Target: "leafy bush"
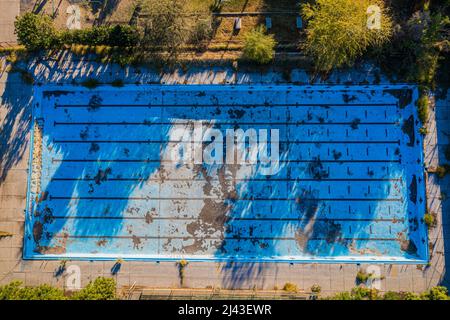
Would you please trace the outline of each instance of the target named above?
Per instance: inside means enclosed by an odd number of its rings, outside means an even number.
[[[427,121],[429,116],[429,97],[425,94],[421,94],[420,98],[417,101],[418,115],[420,120],[424,125]]]
[[[321,287],[319,285],[315,284],[311,287],[311,292],[316,293],[314,294],[319,294],[321,291]]]
[[[415,43],[413,50],[416,60],[414,66],[414,70],[412,71],[414,80],[420,83],[433,86],[435,76],[438,66],[439,56],[443,48],[438,45],[446,38],[443,38],[443,31],[450,23],[449,18],[444,16],[440,13],[433,14],[428,10],[425,9],[414,14],[412,18],[407,23],[407,29],[410,36]]]
[[[424,217],[424,221],[426,225],[430,228],[434,226],[435,226],[435,222],[436,222],[434,217],[431,213],[427,212],[428,213],[425,213]]]
[[[186,21],[184,13],[184,1],[174,0],[160,0],[156,1],[150,0],[142,0],[142,12],[151,17],[144,21],[144,30],[140,45],[140,49],[146,52],[151,52],[155,53],[159,49],[164,49],[168,55],[167,60],[176,59],[182,45],[184,45],[189,38],[190,33]]]
[[[417,82],[430,87],[434,87],[435,75],[439,66],[440,57],[445,51],[446,44],[448,47],[448,40],[445,35],[445,30],[449,23],[449,18],[440,13],[439,11],[444,12],[447,5],[443,5],[442,10],[436,10],[439,12],[433,13],[426,9],[414,13],[411,18],[395,26],[393,34],[392,41],[381,50],[378,57],[380,63],[384,71],[392,73],[395,69],[395,75],[399,78],[405,81]]]
[[[389,291],[383,295],[383,300],[402,300],[402,294],[401,292]]]
[[[298,292],[298,288],[297,285],[289,282],[285,283],[285,284],[283,288],[283,290],[287,292],[296,293]]]
[[[113,26],[95,26],[90,28],[78,30],[71,30],[63,32],[60,36],[60,42],[66,44],[71,44],[95,46],[106,45],[106,46],[127,47],[132,47],[138,44],[139,38],[138,30],[134,27],[127,25],[117,25]]]
[[[91,282],[84,288],[73,294],[72,298],[76,300],[112,300],[116,299],[116,284],[114,279],[102,277],[100,277]]]
[[[354,298],[354,300],[376,300],[379,298],[378,294],[378,290],[374,289],[367,288],[363,287],[357,287],[353,289],[352,290],[352,295]]]
[[[206,41],[211,39],[213,35],[212,21],[211,17],[206,18],[208,19],[200,19],[195,25],[191,35],[191,42],[194,44],[202,44],[202,42]]]
[[[56,30],[50,17],[46,15],[37,15],[29,12],[17,17],[14,23],[15,29],[19,43],[25,46],[29,50],[31,51],[50,48],[55,45],[57,41]]]
[[[437,286],[439,287],[434,287],[420,295],[412,292],[406,292],[402,291],[398,292],[393,291],[389,291],[382,295],[379,294],[378,290],[361,287],[352,288],[351,292],[341,292],[329,297],[323,299],[340,300],[376,300],[380,299],[387,300],[449,300],[447,287]]]
[[[4,286],[0,286],[0,300],[62,300],[66,299],[62,290],[57,288],[52,287],[46,284],[41,285],[36,287],[21,287],[22,283],[19,281],[14,281]]]
[[[307,36],[304,48],[306,53],[310,55],[313,59],[317,70],[327,72],[334,68],[346,66],[351,66],[358,57],[362,56],[365,51],[370,47],[379,47],[391,37],[392,31],[392,20],[384,6],[384,2],[379,0],[317,0],[313,4],[307,3],[302,6],[302,15],[307,21],[307,25],[306,30]],[[369,29],[367,26],[367,8],[371,5],[377,5],[381,10],[382,16],[380,29]]]
[[[245,58],[255,62],[259,64],[266,64],[273,60],[274,54],[274,49],[276,45],[276,42],[273,35],[267,35],[264,27],[260,26],[246,34],[245,38],[245,42],[243,52],[244,59]]]
[[[428,300],[450,300],[449,296],[448,295],[448,290],[446,287],[442,286],[437,286],[435,287],[434,287],[422,294],[422,298]]]
[[[357,283],[365,283],[371,278],[372,274],[369,274],[361,270],[360,269],[357,273],[356,277]]]

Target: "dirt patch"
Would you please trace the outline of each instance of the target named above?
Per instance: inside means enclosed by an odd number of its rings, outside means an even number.
[[[359,129],[358,128],[361,121],[359,118],[355,118],[351,123],[351,125],[350,125],[353,130]]]
[[[103,100],[100,96],[96,95],[93,95],[90,99],[88,105],[88,110],[90,111],[94,111],[98,109],[101,105],[103,101]]]
[[[99,151],[100,149],[100,148],[99,144],[95,143],[91,143],[90,150],[89,148],[89,153],[94,153]]]
[[[141,238],[137,236],[133,235],[132,237],[133,247],[135,249],[142,249],[141,240]]]
[[[348,104],[349,103],[357,99],[356,96],[352,95],[351,96],[347,94],[343,94],[342,96],[344,103]]]
[[[106,246],[107,242],[107,241],[106,239],[102,239],[98,241],[97,240],[96,244],[98,247],[102,247]]]
[[[42,238],[43,232],[43,224],[39,221],[35,221],[33,225],[33,238],[36,244],[38,244]]]
[[[409,254],[414,255],[417,253],[417,247],[413,241],[411,240],[405,239],[401,239],[399,240],[400,244],[400,249],[405,252]]]
[[[66,253],[66,249],[67,241],[69,236],[66,232],[57,241],[57,243],[53,246],[43,246],[37,245],[37,247],[36,251],[41,254],[62,254]]]
[[[97,185],[100,185],[102,181],[103,182],[107,181],[108,177],[108,175],[112,173],[112,169],[108,167],[108,168],[104,169],[106,170],[99,169],[95,177],[94,176],[94,180]]]
[[[147,224],[151,224],[153,221],[154,220],[153,217],[152,213],[149,211],[145,214],[144,219],[145,217],[145,221]]]
[[[230,110],[228,111],[228,115],[229,115],[231,119],[240,119],[245,115],[246,111],[242,109],[238,109],[240,110]]]
[[[89,129],[87,126],[84,130],[80,131],[80,134],[79,135],[82,140],[86,140],[89,136]]]
[[[329,175],[328,170],[324,169],[323,163],[321,162],[320,157],[314,157],[313,161],[309,163],[308,168],[308,170],[311,175],[314,179],[320,180],[328,177]]]
[[[302,229],[298,229],[295,234],[295,239],[298,246],[302,251],[306,251],[308,242],[308,236],[306,235]]]
[[[232,209],[232,205],[225,202],[237,200],[237,193],[235,187],[234,178],[236,175],[236,171],[239,166],[228,166],[231,172],[231,177],[229,180],[225,175],[225,166],[218,171],[219,187],[220,190],[216,190],[221,200],[211,199],[204,199],[202,208],[197,219],[186,226],[187,232],[192,236],[194,243],[183,247],[184,252],[189,253],[194,253],[202,250],[205,243],[205,238],[211,237],[218,238],[210,244],[215,247],[220,251],[224,252],[224,241],[227,224],[229,220],[229,213]],[[207,174],[204,168],[196,167],[197,172],[205,177],[205,184],[203,187],[205,194],[210,194],[212,190],[217,188],[212,185],[212,179]]]
[[[338,160],[342,157],[342,153],[335,150],[332,151],[332,152],[334,160]]]

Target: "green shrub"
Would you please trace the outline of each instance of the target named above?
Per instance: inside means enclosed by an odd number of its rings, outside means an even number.
[[[185,269],[189,263],[189,262],[183,259],[178,262],[177,263],[179,273],[180,283],[182,287],[184,285],[185,277]]]
[[[55,45],[57,42],[56,30],[50,17],[46,15],[38,15],[28,12],[22,16],[18,16],[14,22],[15,30],[19,43],[25,46],[29,50],[34,51],[32,50],[48,49]]]
[[[22,283],[19,281],[14,281],[4,286],[0,286],[0,300],[62,300],[66,299],[62,290],[57,288],[52,287],[47,284],[45,284],[35,287],[21,287]]]
[[[357,287],[352,289],[351,292],[341,292],[329,297],[323,299],[340,300],[375,300],[379,299],[388,300],[449,300],[448,291],[446,287],[438,286],[434,287],[420,295],[412,292],[408,292],[400,291],[401,292],[389,291],[381,296],[377,289],[370,289],[362,287]]]
[[[311,287],[311,292],[316,293],[314,294],[319,294],[321,291],[321,287],[319,285],[315,284]]]
[[[436,222],[435,223],[435,218],[431,213],[427,212],[427,214],[426,212],[424,216],[424,220],[425,224],[429,227],[428,228],[434,227]]]
[[[378,290],[374,289],[371,289],[363,287],[356,287],[351,290],[351,292],[342,292],[338,293],[333,296],[325,298],[326,299],[337,300],[376,300],[380,298],[378,294]]]
[[[157,58],[161,59],[166,62],[176,62],[181,48],[189,39],[191,29],[190,28],[185,13],[184,1],[174,0],[142,0],[142,11],[151,18],[142,20],[144,28],[143,34],[140,40],[139,50],[147,54],[152,53]],[[164,50],[164,54],[159,53],[161,49]]]
[[[77,292],[72,296],[72,299],[79,300],[112,300],[116,299],[116,284],[114,279],[102,277],[100,277],[91,282],[84,288]]]
[[[424,299],[431,300],[449,300],[448,291],[448,290],[446,287],[442,286],[437,286],[435,287],[434,287],[422,294],[422,298]]]
[[[136,28],[128,25],[117,25],[113,26],[96,26],[89,28],[77,30],[70,30],[62,32],[59,37],[60,39],[60,43],[69,44],[67,45],[73,44],[95,46],[125,47],[132,47],[137,45],[139,40],[139,33]]]
[[[406,292],[402,291],[398,292],[392,291],[387,291],[383,296],[383,300],[420,300],[420,296],[414,293],[410,292]]]
[[[403,300],[403,297],[401,292],[389,291],[383,295],[383,300]]]
[[[361,57],[369,47],[379,47],[391,37],[392,31],[392,20],[384,6],[384,1],[376,0],[317,0],[312,3],[307,3],[302,6],[302,15],[307,21],[306,31],[307,35],[304,47],[306,53],[314,60],[316,69],[320,71],[327,72],[334,68],[346,66],[351,66],[357,58]],[[380,30],[367,28],[367,8],[371,5],[376,5],[381,8],[382,17],[381,20],[381,26]]]
[[[378,290],[374,289],[367,288],[363,287],[357,287],[353,289],[352,290],[352,295],[354,298],[354,300],[376,300],[379,298],[378,294]]]
[[[284,291],[292,293],[296,293],[298,292],[298,288],[297,285],[289,282],[285,283],[285,284],[283,288]]]
[[[359,270],[357,273],[356,277],[357,283],[365,283],[370,279],[372,275],[365,272],[366,271]]]
[[[420,120],[424,125],[427,121],[429,116],[429,97],[425,94],[421,94],[420,98],[417,101],[418,115]]]
[[[210,40],[212,38],[213,34],[212,21],[211,17],[209,17],[205,19],[200,19],[195,25],[192,31],[190,42],[194,44],[199,45],[206,41]]]
[[[428,134],[428,130],[427,127],[424,126],[419,129],[419,133],[424,136]]]
[[[273,60],[274,54],[274,49],[276,45],[276,42],[273,35],[267,35],[264,27],[260,26],[246,34],[245,38],[245,42],[243,50],[243,57],[259,64],[266,64]]]

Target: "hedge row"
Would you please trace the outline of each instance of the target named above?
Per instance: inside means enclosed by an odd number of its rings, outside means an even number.
[[[6,285],[0,287],[0,300],[65,300],[69,299],[74,300],[112,300],[117,299],[116,294],[116,283],[114,279],[102,277],[99,277],[92,281],[84,288],[76,292],[70,296],[67,296],[62,289],[56,288],[46,284],[34,287],[24,287],[20,281],[14,281]]]
[[[31,13],[27,13],[22,16],[17,18],[15,22],[15,30],[20,44],[24,45],[27,49],[32,51],[36,50],[58,48],[65,44],[67,45],[76,44],[95,46],[98,45],[104,45],[114,47],[132,47],[137,45],[139,41],[139,35],[138,31],[135,27],[127,25],[103,26],[97,26],[81,30],[69,30],[60,32],[56,30],[51,19],[47,16],[42,16]]]

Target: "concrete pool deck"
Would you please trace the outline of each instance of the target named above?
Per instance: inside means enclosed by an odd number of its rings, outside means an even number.
[[[55,272],[60,265],[60,261],[22,261],[22,247],[28,159],[32,87],[23,83],[19,73],[8,73],[1,71],[2,105],[0,110],[2,137],[6,138],[7,143],[2,144],[2,180],[0,186],[0,230],[11,232],[14,236],[0,239],[0,283],[3,284],[15,279],[24,281],[28,285],[48,283],[63,287],[67,285],[65,276],[55,276]],[[186,268],[185,286],[203,288],[209,286],[228,288],[260,288],[271,289],[275,286],[282,287],[285,282],[295,283],[306,292],[314,284],[319,284],[324,294],[354,288],[357,270],[368,265],[332,264],[244,263],[229,263],[193,262]],[[139,81],[143,83],[197,83],[216,84],[231,83],[241,84],[262,83],[288,83],[279,71],[249,72],[218,67],[213,70],[189,70],[186,74],[180,71],[173,73],[145,72],[129,68],[123,69],[113,66],[105,66],[74,60],[66,60],[60,64],[50,60],[38,64],[32,63],[28,67],[35,75],[38,82],[58,82],[71,84],[72,79],[80,80],[95,76],[109,82],[122,77],[130,84]],[[420,270],[413,265],[405,266],[390,264],[379,265],[380,271],[384,277],[380,282],[382,290],[399,290],[422,291],[445,280],[448,261],[445,251],[444,242],[448,245],[449,212],[448,199],[442,196],[449,193],[449,176],[441,180],[430,174],[427,178],[427,199],[431,211],[437,214],[438,226],[431,230],[429,242],[433,244],[431,252],[431,267]],[[115,275],[119,286],[134,284],[152,287],[179,287],[178,268],[173,262],[145,262],[131,261],[123,263],[120,272]],[[449,97],[437,97],[436,107],[432,111],[429,124],[429,133],[425,138],[425,163],[427,167],[436,166],[440,158],[444,160],[443,151],[448,142]],[[81,284],[86,285],[88,281],[100,275],[110,276],[114,261],[69,261],[66,266],[77,265],[81,270]],[[379,84],[376,73],[366,70],[349,74],[336,74],[327,81],[331,84],[352,82],[358,84],[366,81]],[[298,83],[308,83],[308,78],[303,71],[293,69],[289,80]],[[388,82],[382,77],[381,84]]]

